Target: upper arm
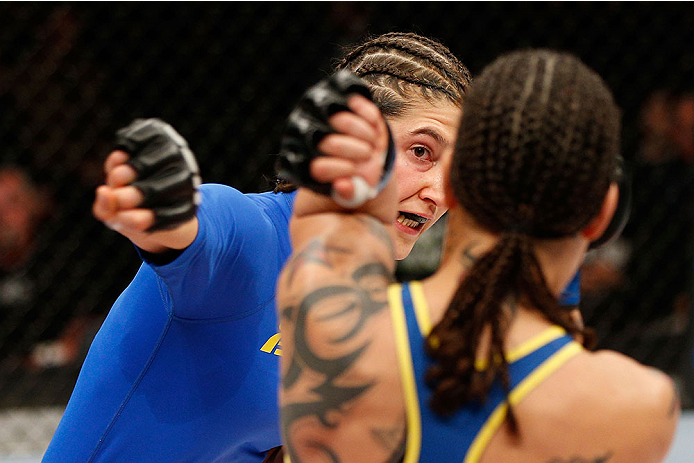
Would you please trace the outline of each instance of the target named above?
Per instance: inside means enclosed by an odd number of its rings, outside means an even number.
[[[673,440],[681,409],[680,398],[672,379],[660,371],[650,368],[644,370],[641,382],[643,390],[643,403],[641,407],[641,417],[631,423],[631,426],[636,428],[635,433],[635,443],[634,448],[638,449],[634,454],[634,458],[639,458],[645,462],[649,461],[658,462],[663,461],[668,452]]]
[[[387,238],[370,218],[361,217],[338,218],[332,213],[300,219],[292,227],[294,254],[281,274],[278,295],[283,350],[281,403],[283,441],[293,462],[310,461],[388,461],[400,451],[404,435],[404,409],[396,367],[396,357],[387,300],[387,286],[392,280],[394,262]],[[301,237],[301,230],[313,231]]]
[[[603,392],[602,402],[609,403],[602,410],[607,411],[611,405],[619,407],[607,425],[612,430],[605,435],[612,439],[616,439],[615,461],[661,462],[667,454],[673,439],[675,430],[680,414],[680,399],[672,379],[658,370],[644,366],[633,360],[619,354],[606,352],[601,355],[611,381],[617,385],[615,389],[616,398],[604,393],[608,388],[600,388]]]
[[[171,263],[163,266],[152,266],[162,279],[171,297],[174,315],[190,319],[210,319],[241,316],[257,309],[260,304],[266,304],[273,296],[281,261],[277,226],[252,199],[228,186],[207,184],[201,187],[203,199],[197,215],[199,223],[198,232],[194,242]],[[287,223],[281,225],[286,231]]]

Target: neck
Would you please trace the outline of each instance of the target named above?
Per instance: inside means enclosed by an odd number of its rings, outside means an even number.
[[[446,298],[449,302],[460,282],[470,270],[478,258],[493,248],[498,240],[498,236],[483,229],[466,213],[458,206],[448,211],[447,227],[440,269],[427,280],[427,285],[432,287],[436,293],[449,296]],[[589,243],[578,235],[559,239],[547,240],[533,240],[534,251],[550,291],[558,297],[573,277],[581,264]]]
[[[497,239],[492,235],[483,231],[476,226],[470,217],[462,213],[458,206],[448,211],[445,237],[439,269],[430,277],[425,280],[424,284],[430,296],[429,300],[432,319],[439,320],[442,316],[460,283],[473,266],[478,258],[493,247]]]

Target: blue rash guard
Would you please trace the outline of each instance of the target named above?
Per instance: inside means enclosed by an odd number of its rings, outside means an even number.
[[[118,298],[93,342],[63,417],[44,457],[43,462],[174,462],[178,461],[260,463],[268,450],[281,444],[278,400],[280,340],[275,305],[276,282],[283,264],[291,253],[288,225],[295,194],[243,194],[228,186],[208,184],[200,187],[204,199],[198,210],[199,230],[195,241],[172,262],[161,266],[144,263],[129,286]]]
[[[262,462],[267,450],[280,445],[278,397],[280,347],[275,304],[276,279],[291,250],[287,227],[295,194],[242,194],[231,187],[209,184],[201,187],[203,199],[198,211],[199,231],[193,243],[172,262],[161,266],[144,263],[129,286],[118,298],[93,342],[63,417],[44,457],[43,462],[162,462],[185,461],[216,462]]]

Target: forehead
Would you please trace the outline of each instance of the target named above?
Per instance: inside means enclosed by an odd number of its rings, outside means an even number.
[[[402,135],[405,133],[414,135],[420,133],[428,134],[442,143],[448,144],[453,142],[462,112],[461,108],[448,100],[440,99],[429,101],[423,98],[418,98],[409,101],[405,111],[396,117],[387,118],[389,124],[394,131]]]

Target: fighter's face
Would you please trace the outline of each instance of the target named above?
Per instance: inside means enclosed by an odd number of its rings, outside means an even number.
[[[454,104],[446,100],[435,100],[435,104],[422,99],[415,99],[401,116],[388,119],[396,147],[397,155],[395,165],[395,174],[397,179],[399,206],[399,214],[396,220],[394,242],[396,259],[404,259],[410,252],[414,244],[421,234],[435,223],[449,207],[445,202],[445,170],[452,156],[461,110]]]

